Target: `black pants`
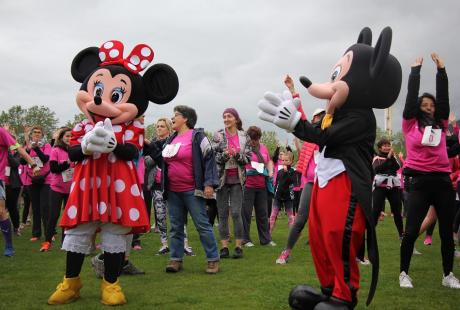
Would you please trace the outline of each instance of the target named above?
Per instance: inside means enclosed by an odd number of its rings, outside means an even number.
[[[388,199],[393,215],[394,221],[400,238],[403,234],[403,223],[401,214],[402,204],[402,200],[401,193],[399,188],[393,188],[389,189],[382,187],[376,187],[373,191],[373,214],[374,224],[377,225],[378,223],[380,213],[384,210],[385,204],[385,200]]]
[[[444,275],[448,275],[452,270],[453,266],[454,248],[454,243],[452,238],[454,213],[455,194],[448,174],[444,175],[429,175],[412,177],[410,181],[410,187],[407,202],[407,209],[406,230],[401,244],[400,253],[400,271],[408,272],[415,242],[419,234],[420,228],[430,206],[433,205],[437,214],[439,225],[439,231],[441,242],[441,246],[442,262]]]
[[[35,184],[30,185],[30,192],[32,204],[33,215],[32,236],[40,238],[42,233],[42,224],[45,230],[47,225],[48,220],[49,210],[49,198],[50,186],[47,184],[40,184],[42,185]]]
[[[253,208],[255,209],[256,222],[257,226],[260,244],[264,245],[268,244],[271,240],[269,229],[267,209],[267,191],[265,188],[261,189],[251,188],[247,188],[245,187],[243,191],[242,222],[243,220],[243,240],[245,243],[251,241],[250,236],[251,217]]]
[[[214,226],[215,220],[218,216],[217,200],[215,199],[206,199],[206,208],[209,221],[212,226]]]
[[[22,222],[24,224],[26,224],[28,216],[29,216],[29,212],[31,205],[30,189],[30,185],[26,186],[23,186],[22,191],[23,203]]]
[[[269,192],[268,190],[267,192],[267,196],[266,200],[267,208],[267,215],[270,216],[272,208],[273,201],[274,195],[274,194]],[[244,202],[243,203],[244,205]]]
[[[52,238],[56,231],[56,227],[60,214],[62,207],[66,205],[68,198],[69,194],[57,192],[50,190],[50,196],[49,194],[50,199],[49,212],[48,220],[45,232],[45,241],[51,242]],[[63,238],[64,234],[62,234],[61,243]]]
[[[6,207],[9,213],[13,226],[13,227],[16,231],[19,227],[19,210],[18,203],[20,192],[20,188],[13,188],[8,185],[6,185],[6,202],[5,200]]]

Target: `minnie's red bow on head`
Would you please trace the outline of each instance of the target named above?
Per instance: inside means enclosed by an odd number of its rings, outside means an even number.
[[[99,49],[99,57],[101,61],[101,66],[111,65],[115,64],[122,65],[128,70],[133,73],[136,74],[145,69],[149,64],[153,60],[154,54],[153,50],[146,44],[142,44],[136,45],[132,51],[127,58],[123,59],[123,53],[124,47],[122,42],[114,40],[103,43]]]

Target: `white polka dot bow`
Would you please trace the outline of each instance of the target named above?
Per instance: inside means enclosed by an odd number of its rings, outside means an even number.
[[[103,43],[99,49],[99,57],[102,63],[101,64],[102,66],[118,64],[119,65],[123,65],[126,69],[135,74],[136,74],[145,69],[153,59],[154,53],[152,49],[148,45],[144,44],[137,44],[127,58],[123,59],[123,54],[124,46],[122,42],[114,40]]]

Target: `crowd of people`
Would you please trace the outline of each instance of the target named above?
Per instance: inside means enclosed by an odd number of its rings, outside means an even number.
[[[289,230],[284,248],[276,259],[277,264],[288,264],[293,248],[309,218],[309,210],[319,147],[314,143],[295,140],[298,158],[289,146],[278,147],[272,155],[261,141],[262,130],[254,125],[244,129],[238,110],[229,107],[222,112],[223,127],[208,138],[203,129],[195,127],[198,117],[196,112],[191,106],[175,106],[172,118],[164,117],[157,119],[155,139],[145,141],[143,149],[133,161],[142,190],[142,196],[149,219],[152,213],[152,229],[159,232],[161,244],[156,255],[171,255],[165,271],[175,273],[183,270],[183,255],[195,255],[187,240],[187,218],[192,219],[206,256],[206,272],[210,274],[218,273],[220,259],[244,259],[244,248],[254,247],[257,242],[251,238],[251,220],[255,218],[260,246],[275,246],[272,235],[280,213],[284,210],[288,219]],[[424,93],[419,97],[420,69],[424,59],[418,58],[411,69],[402,126],[408,154],[396,153],[389,138],[377,140],[374,159],[373,210],[374,225],[378,224],[388,200],[401,244],[400,286],[404,288],[414,287],[409,272],[411,257],[415,252],[414,243],[422,232],[429,230],[424,244],[432,244],[431,234],[437,220],[441,239],[442,264],[444,273],[442,284],[452,288],[460,288],[460,284],[453,274],[454,255],[460,256],[460,252],[455,251],[455,242],[459,242],[460,206],[460,192],[459,127],[449,108],[447,76],[443,61],[435,55],[433,59],[437,66],[436,95]],[[43,252],[50,251],[57,239],[68,248],[73,248],[71,234],[58,236],[58,220],[72,190],[74,163],[68,158],[72,129],[64,127],[55,132],[50,142],[45,139],[45,133],[40,126],[27,127],[24,133],[25,141],[23,145],[17,143],[16,134],[5,125],[0,131],[0,225],[5,241],[4,256],[14,256],[12,234],[21,235],[26,225],[32,225],[31,241]],[[104,270],[104,254],[98,254],[91,260],[98,276],[110,277]],[[144,274],[129,261],[129,250],[123,257],[123,272],[131,274]],[[317,108],[310,119],[312,126],[320,126],[326,110]],[[142,250],[140,233],[127,238],[128,248]],[[284,83],[294,98],[299,96],[291,78],[287,76]],[[90,184],[73,184],[83,190],[87,186],[100,186],[101,179],[94,178]],[[369,263],[363,253],[355,257],[363,264]],[[19,215],[19,199],[22,195],[23,213]],[[92,251],[96,248],[96,232],[93,232]],[[218,237],[214,232],[213,227],[218,218]],[[233,224],[233,236],[230,231],[230,217]],[[308,119],[300,106],[303,120]],[[142,117],[134,121],[144,124]],[[234,248],[229,247],[233,237]]]

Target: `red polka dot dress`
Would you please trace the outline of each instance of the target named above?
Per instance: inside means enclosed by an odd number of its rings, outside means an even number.
[[[96,152],[86,158],[82,162],[78,162],[75,168],[68,201],[63,214],[60,225],[65,228],[72,228],[80,224],[97,221],[105,223],[111,223],[133,228],[132,233],[147,232],[150,228],[149,221],[137,172],[133,161],[119,160],[114,153],[105,154]],[[112,126],[118,143],[133,143],[140,151],[144,141],[144,125],[137,121]],[[86,120],[73,127],[70,146],[79,145],[84,135],[95,126]]]

